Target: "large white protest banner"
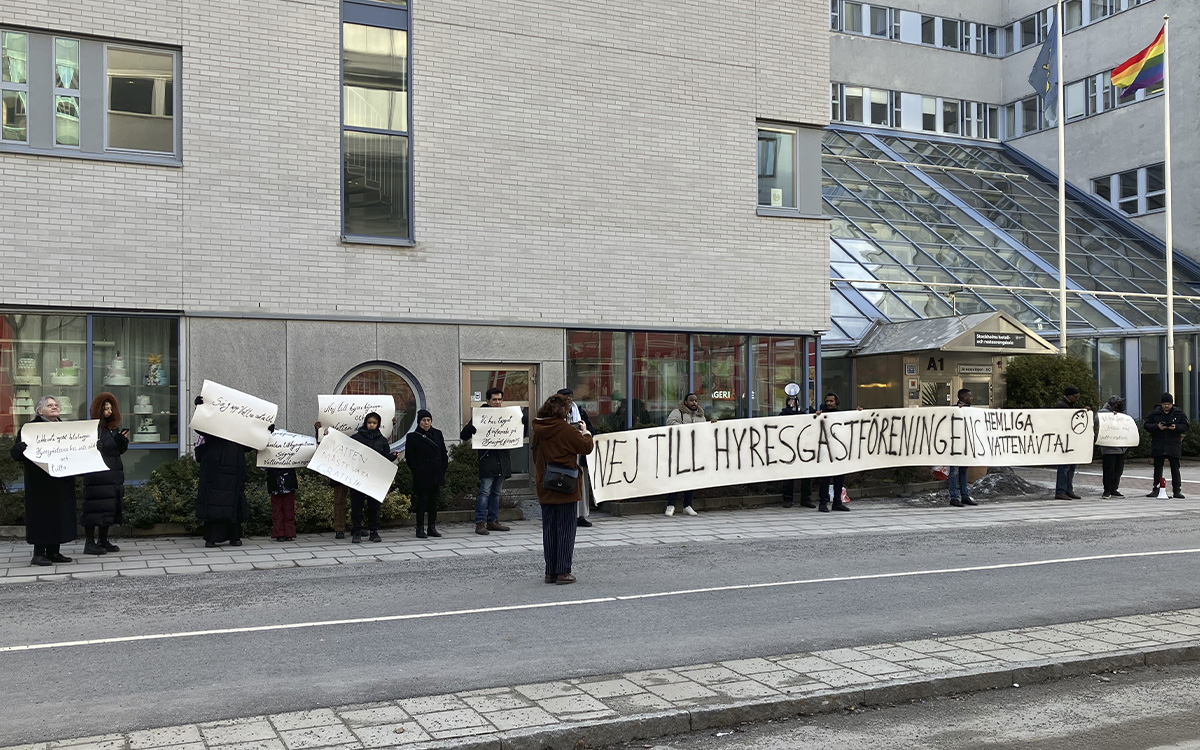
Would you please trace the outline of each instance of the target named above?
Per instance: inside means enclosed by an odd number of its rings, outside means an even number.
[[[476,430],[472,438],[472,447],[477,450],[519,448],[523,443],[524,431],[522,421],[522,412],[520,407],[513,406],[509,407],[475,407],[472,411],[472,422]]]
[[[330,430],[320,443],[307,467],[339,483],[382,502],[386,496],[397,471],[397,465],[373,450],[336,430]]]
[[[1097,413],[1098,434],[1095,443],[1100,446],[1107,447],[1135,447],[1140,444],[1141,436],[1135,420],[1128,414],[1101,411]]]
[[[284,430],[276,429],[271,435],[264,449],[257,451],[257,466],[261,468],[297,468],[307,466],[317,448],[317,441],[315,436],[292,433]]]
[[[65,477],[108,470],[98,447],[99,420],[62,422],[31,422],[23,425],[19,439],[27,444],[23,456],[54,477]]]
[[[268,428],[275,423],[278,407],[272,403],[205,379],[201,391],[203,403],[197,406],[192,416],[190,426],[196,431],[218,436],[260,451],[266,447],[271,434]]]
[[[1084,464],[1091,462],[1093,444],[1091,411],[1062,409],[1008,410],[962,407],[932,407],[870,410],[722,421],[714,424],[692,424],[595,435],[595,449],[588,459],[591,484],[597,503],[724,485],[837,475],[857,471],[919,465],[982,466]]]
[[[390,395],[318,395],[318,421],[322,428],[318,433],[323,434],[326,428],[348,434],[353,434],[363,425],[366,415],[372,412],[379,414],[381,419],[380,430],[386,436],[390,434],[396,411],[394,397]]]

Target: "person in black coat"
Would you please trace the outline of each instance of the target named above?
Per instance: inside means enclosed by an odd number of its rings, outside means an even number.
[[[407,436],[405,460],[411,471],[413,484],[413,509],[416,516],[416,538],[441,537],[436,528],[437,507],[440,497],[440,487],[444,485],[448,462],[448,456],[443,434],[432,426],[432,414],[423,408],[417,412],[418,427]],[[427,514],[429,526],[424,526]]]
[[[475,519],[476,524],[475,533],[487,536],[492,531],[507,531],[511,528],[499,521],[499,501],[503,482],[512,475],[511,456],[514,449],[485,449],[477,452],[480,487],[476,500]],[[485,392],[485,406],[493,408],[503,407],[503,390],[493,386]],[[477,430],[471,419],[460,432],[460,441],[470,441]],[[528,420],[523,414],[522,422],[525,426]]]
[[[197,517],[205,526],[205,547],[212,548],[227,541],[233,546],[242,546],[242,524],[249,516],[249,503],[244,490],[246,475],[245,454],[254,449],[224,438],[198,431],[199,439],[194,449],[195,458],[200,465],[196,510]],[[203,397],[197,396],[194,404],[203,405]]]
[[[112,393],[102,392],[93,399],[89,411],[90,418],[99,421],[99,450],[107,466],[107,471],[91,473],[83,476],[83,501],[80,523],[86,531],[85,554],[98,555],[119,551],[119,547],[108,540],[109,527],[121,523],[123,512],[124,478],[122,454],[126,452],[129,443],[127,430],[120,429],[121,416],[116,398]],[[99,526],[99,540],[95,537]]]
[[[350,492],[352,527],[352,542],[361,544],[362,538],[364,505],[369,512],[370,542],[381,542],[379,527],[382,502],[351,488]],[[363,424],[351,438],[394,462],[398,454],[392,451],[388,439],[380,432],[381,416],[373,411],[366,415]]]
[[[272,537],[277,541],[293,541],[296,535],[295,518],[295,503],[298,480],[296,468],[267,468],[265,472],[267,489],[272,505]]]
[[[800,506],[807,508],[818,508],[812,499],[812,478],[805,477],[800,480]],[[779,416],[788,416],[809,413],[813,413],[813,409],[805,410],[801,408],[799,396],[788,396],[785,403],[785,407],[780,411]],[[793,507],[794,497],[794,480],[789,479],[782,482],[782,507]]]
[[[28,445],[19,438],[19,431],[17,441],[9,452],[13,460],[23,463],[24,470],[26,542],[34,546],[31,566],[48,566],[58,563],[70,563],[72,559],[61,554],[60,545],[76,539],[75,477],[54,477],[23,455]],[[58,400],[50,396],[42,396],[35,407],[36,416],[31,423],[61,421]]]
[[[1161,396],[1159,405],[1144,419],[1144,427],[1151,436],[1151,454],[1154,465],[1153,487],[1146,497],[1157,497],[1159,486],[1163,477],[1164,460],[1170,463],[1174,498],[1185,499],[1181,489],[1180,461],[1182,441],[1182,435],[1188,431],[1190,425],[1188,419],[1182,410],[1174,407],[1172,393],[1164,392]]]

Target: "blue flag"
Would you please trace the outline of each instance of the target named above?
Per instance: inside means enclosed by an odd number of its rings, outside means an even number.
[[[1043,98],[1044,106],[1044,116],[1047,122],[1055,122],[1057,118],[1057,106],[1059,73],[1057,59],[1057,18],[1052,25],[1041,49],[1028,79],[1029,85]]]

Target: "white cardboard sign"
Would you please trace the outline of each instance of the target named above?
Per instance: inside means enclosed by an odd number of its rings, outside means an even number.
[[[29,422],[21,428],[20,440],[27,444],[24,456],[52,476],[58,478],[103,471],[108,469],[98,448],[99,420],[60,422]]]
[[[478,450],[519,448],[523,443],[522,411],[520,407],[512,406],[508,407],[476,407],[472,409],[472,422],[476,430],[472,438],[472,448]]]
[[[298,468],[307,466],[317,448],[317,441],[314,436],[292,433],[284,430],[276,429],[271,435],[265,448],[258,451],[256,465],[261,468]]]
[[[369,448],[336,430],[330,430],[316,449],[308,468],[352,489],[367,495],[381,502],[385,499],[397,471],[397,465]]]
[[[1097,413],[1098,434],[1096,440],[1096,445],[1107,447],[1135,447],[1140,444],[1141,436],[1135,420],[1128,414],[1101,411]]]
[[[318,432],[323,436],[326,428],[351,435],[362,426],[367,414],[373,412],[378,413],[381,418],[380,430],[385,437],[391,434],[393,420],[396,412],[394,396],[386,395],[318,395],[318,420],[322,429]]]
[[[735,484],[838,475],[856,471],[917,465],[988,466],[1090,464],[1093,450],[1092,412],[1081,409],[1002,410],[965,407],[929,407],[851,411],[690,424],[595,435],[595,449],[587,462],[596,503]]]
[[[272,403],[205,379],[201,391],[204,403],[197,406],[192,416],[190,426],[197,431],[218,436],[257,450],[265,449],[271,434],[267,427],[275,423],[278,407]]]

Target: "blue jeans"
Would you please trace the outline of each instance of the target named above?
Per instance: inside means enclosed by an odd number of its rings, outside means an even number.
[[[1073,477],[1076,469],[1076,465],[1061,465],[1057,467],[1055,494],[1066,494],[1073,493]]]
[[[502,475],[494,477],[480,477],[480,487],[476,502],[475,523],[490,522],[497,522],[501,489],[504,479]]]
[[[962,499],[969,499],[967,467],[950,466],[948,469],[948,481],[949,497],[951,501]]]

